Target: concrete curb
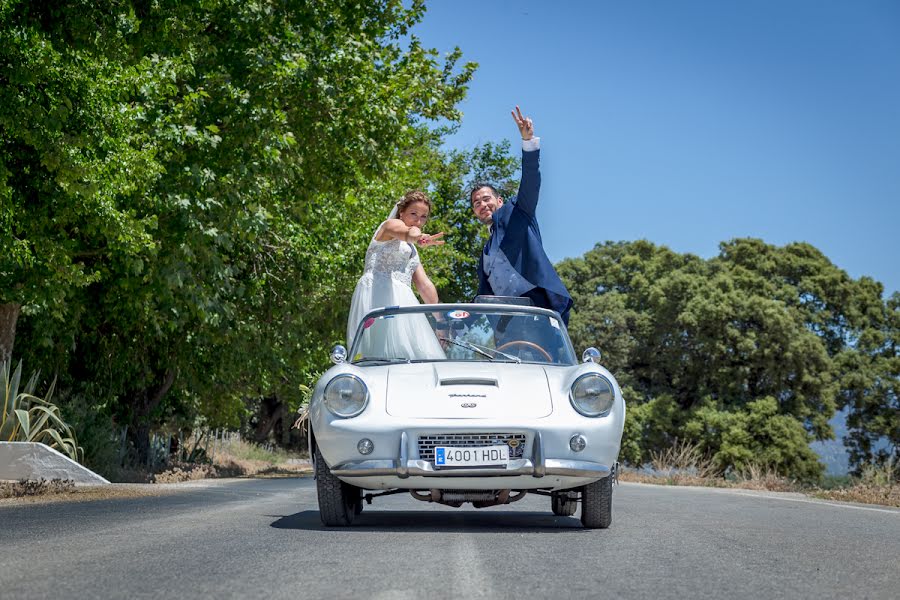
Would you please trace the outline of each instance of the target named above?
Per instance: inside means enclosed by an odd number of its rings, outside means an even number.
[[[41,443],[25,442],[0,442],[0,480],[50,480],[54,479],[71,480],[77,485],[101,485],[110,483],[109,481],[57,451]]]

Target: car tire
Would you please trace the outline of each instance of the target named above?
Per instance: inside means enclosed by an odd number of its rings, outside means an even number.
[[[571,496],[572,492],[560,491],[562,492],[551,492],[551,506],[553,514],[559,516],[570,516],[574,515],[577,509],[578,502],[576,497]]]
[[[320,517],[323,524],[330,527],[345,527],[351,525],[357,512],[357,506],[361,505],[362,500],[359,488],[345,483],[331,473],[318,448],[315,449],[315,465],[316,483]]]
[[[612,521],[612,490],[613,476],[610,475],[602,479],[582,487],[582,495],[581,522],[585,528],[597,528],[604,529],[609,527]]]

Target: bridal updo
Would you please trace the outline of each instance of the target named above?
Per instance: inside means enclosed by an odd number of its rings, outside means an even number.
[[[407,192],[397,204],[397,214],[403,213],[411,204],[418,202],[422,202],[428,207],[429,217],[433,206],[432,205],[430,200],[425,193],[419,190],[412,190]]]

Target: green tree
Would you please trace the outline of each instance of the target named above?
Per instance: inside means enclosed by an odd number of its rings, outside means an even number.
[[[841,384],[839,406],[848,409],[847,425],[849,434],[844,440],[850,451],[850,461],[858,472],[867,464],[883,465],[890,464],[900,473],[900,343],[900,293],[895,293],[885,302],[882,313],[873,312],[870,325],[857,336],[855,344],[839,353],[836,358],[837,377]]]
[[[508,144],[487,144],[468,151],[443,152],[440,147],[444,131],[422,129],[413,150],[405,151],[383,177],[378,177],[326,204],[322,210],[335,211],[335,221],[348,213],[353,214],[352,227],[345,229],[341,238],[333,238],[330,220],[312,224],[302,233],[310,238],[310,253],[301,259],[311,274],[304,314],[305,326],[297,328],[297,318],[279,323],[268,331],[266,348],[247,349],[257,360],[272,351],[270,363],[257,371],[274,382],[285,382],[272,388],[277,393],[259,404],[259,418],[253,433],[262,435],[278,425],[273,415],[287,415],[293,412],[301,398],[297,392],[295,364],[303,364],[301,380],[309,386],[328,365],[325,358],[331,345],[343,343],[350,298],[363,268],[365,253],[375,229],[385,219],[393,204],[409,189],[427,190],[433,204],[432,217],[426,231],[447,233],[446,245],[422,251],[423,264],[438,288],[441,302],[467,301],[474,295],[476,280],[475,268],[485,230],[472,216],[466,194],[473,181],[489,178],[506,190],[514,190],[514,174],[519,161],[508,154]],[[240,343],[229,335],[227,345]],[[272,343],[280,339],[277,352]],[[326,250],[316,252],[321,243]]]
[[[816,454],[809,446],[809,436],[801,421],[791,415],[781,413],[778,403],[773,397],[765,397],[749,403],[740,410],[722,410],[715,408],[715,403],[700,407],[692,413],[682,430],[684,437],[696,442],[701,452],[707,453],[716,467],[723,472],[730,469],[743,473],[753,466],[762,465],[775,471],[805,481],[814,481],[820,477],[823,470]]]
[[[822,470],[807,446],[812,439],[827,439],[833,435],[828,423],[839,403],[861,402],[837,367],[842,352],[853,350],[843,358],[850,365],[852,359],[887,365],[896,352],[881,334],[874,353],[859,355],[859,343],[873,322],[886,323],[880,285],[867,278],[853,280],[809,244],[797,243],[778,248],[750,238],[722,243],[720,255],[707,261],[691,255],[680,255],[646,241],[599,244],[582,258],[563,261],[558,269],[575,297],[576,309],[570,328],[576,346],[597,346],[637,407],[628,414],[631,420],[625,445],[629,460],[644,462],[652,451],[665,449],[677,439],[699,439],[723,470],[744,467],[751,456],[786,475],[813,480]],[[858,386],[868,394],[879,388],[886,399],[897,386],[873,384],[875,375]],[[868,430],[871,435],[887,435],[885,427]],[[869,406],[891,406],[882,399]]]
[[[98,280],[99,274],[86,262],[101,251],[134,257],[150,248],[152,219],[134,213],[122,199],[138,192],[160,173],[151,148],[141,145],[137,119],[140,111],[127,101],[126,92],[134,82],[134,73],[111,58],[121,52],[126,35],[136,23],[127,12],[114,14],[86,2],[40,3],[4,0],[0,4],[0,62],[5,66],[0,76],[0,361],[11,357],[20,310],[29,319],[60,322],[75,317],[84,309],[72,301],[72,291]]]
[[[91,188],[85,174],[99,172],[92,163],[70,177],[82,196],[49,191],[34,204],[27,201],[46,177],[47,160],[33,159],[34,179],[3,188],[16,212],[0,211],[16,229],[6,239],[21,246],[2,267],[4,289],[17,290],[4,302],[22,305],[28,357],[66,371],[69,385],[111,404],[120,422],[127,423],[140,454],[145,454],[148,428],[168,410],[203,411],[212,419],[234,419],[242,397],[266,395],[275,387],[296,389],[297,375],[308,369],[335,314],[315,302],[347,280],[348,267],[341,261],[345,241],[357,235],[353,207],[340,200],[390,173],[416,146],[430,121],[454,122],[474,65],[457,66],[458,51],[443,60],[414,39],[401,45],[401,39],[422,16],[423,3],[318,1],[249,3],[225,0],[186,4],[175,2],[113,2],[94,10],[80,1],[41,10],[21,1],[6,4],[3,25],[12,37],[28,30],[35,48],[63,58],[85,88],[76,106],[93,99],[98,109],[80,124],[60,116],[60,127],[73,133],[108,114],[118,118],[122,128],[83,141],[87,156],[101,148],[111,171],[124,177],[140,166],[143,176],[120,186],[111,174]],[[39,94],[66,79],[59,72],[40,72],[17,55],[9,59],[23,75],[36,72],[34,87],[15,92]],[[86,30],[111,27],[115,36],[89,36],[74,46],[68,20],[75,12]],[[19,145],[34,154],[34,144],[23,134],[3,146],[4,159]],[[46,271],[75,273],[66,280],[36,277],[35,265],[46,263]],[[52,228],[68,210],[81,219],[67,230]],[[96,72],[78,71],[85,60],[104,67]],[[23,116],[12,109],[5,122],[20,122]],[[9,158],[4,173],[22,172]],[[58,246],[53,264],[43,253]],[[96,138],[119,142],[111,149]]]
[[[428,273],[438,288],[441,300],[445,302],[467,302],[472,300],[477,291],[477,264],[489,230],[474,217],[469,198],[471,187],[477,182],[488,181],[497,187],[506,199],[515,194],[518,186],[517,171],[520,165],[520,158],[511,154],[508,142],[487,143],[467,151],[458,150],[438,154],[434,166],[426,171],[426,179],[421,186],[429,192],[435,205],[435,217],[428,227],[429,231],[445,231],[447,243],[426,257]]]

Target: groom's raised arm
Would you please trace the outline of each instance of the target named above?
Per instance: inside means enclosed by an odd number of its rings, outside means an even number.
[[[515,205],[535,217],[539,195],[541,180],[539,167],[540,149],[540,138],[534,136],[534,130],[532,118],[523,116],[517,105],[516,110],[511,112],[522,137],[522,175]]]

